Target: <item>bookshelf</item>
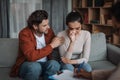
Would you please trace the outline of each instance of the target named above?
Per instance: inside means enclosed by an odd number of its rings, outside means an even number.
[[[112,5],[112,4],[116,2],[118,0],[72,0],[72,9],[77,11],[81,14],[83,18],[83,22],[82,29],[84,29],[90,31],[91,33],[95,33],[102,32],[106,34],[106,39],[108,43],[111,43],[116,45],[120,45],[120,37],[114,34],[113,33],[113,29],[114,27],[112,23],[111,16],[109,12],[110,8]]]

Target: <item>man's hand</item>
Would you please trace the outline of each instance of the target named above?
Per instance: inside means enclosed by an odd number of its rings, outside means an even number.
[[[55,48],[63,44],[64,42],[64,38],[62,37],[57,37],[53,38],[52,42],[50,44],[52,48]]]

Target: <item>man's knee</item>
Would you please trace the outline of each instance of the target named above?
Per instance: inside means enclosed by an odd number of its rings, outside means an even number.
[[[19,76],[24,79],[29,80],[38,79],[41,74],[42,70],[41,65],[39,63],[35,62],[24,62],[21,66]]]
[[[49,60],[51,61],[46,62],[45,66],[46,68],[46,73],[48,73],[50,75],[57,73],[56,72],[60,70],[60,65],[57,61],[53,60]]]
[[[23,69],[21,70],[28,70],[25,72],[30,72],[34,74],[37,73],[35,74],[40,74],[42,72],[42,68],[40,64],[36,62],[24,62],[21,68]]]
[[[42,68],[40,64],[36,62],[31,62],[27,67],[30,71],[37,72],[35,71],[39,72],[38,71],[40,72]]]
[[[55,60],[50,60],[45,64],[47,65],[55,68],[60,69],[60,64]]]

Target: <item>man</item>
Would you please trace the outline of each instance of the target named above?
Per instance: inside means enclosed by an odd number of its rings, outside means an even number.
[[[38,10],[34,12],[29,16],[27,23],[28,24],[27,27],[20,31],[19,36],[19,53],[16,62],[11,71],[10,77],[11,76],[13,77],[18,76],[25,80],[39,80],[39,77],[42,75],[44,79],[44,80],[48,80],[48,78],[49,76],[54,74],[59,70],[60,66],[58,62],[54,60],[51,60],[52,56],[50,55],[54,48],[58,47],[60,45],[64,42],[64,39],[59,37],[55,37],[54,33],[50,27],[49,26],[48,13],[46,11],[42,10]]]
[[[116,69],[106,70],[94,70],[91,72],[87,72],[83,70],[82,69],[79,73],[75,68],[75,72],[73,73],[75,73],[75,77],[82,77],[94,80],[120,80],[120,75],[119,77],[120,71],[120,63]],[[114,3],[110,10],[110,13],[112,17],[113,24],[115,27],[114,26],[115,34],[119,36],[120,36],[120,2],[116,2],[115,5]]]

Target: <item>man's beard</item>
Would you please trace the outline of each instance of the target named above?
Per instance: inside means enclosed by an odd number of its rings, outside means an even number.
[[[46,34],[48,33],[48,30],[47,30],[43,33]]]
[[[43,32],[38,31],[40,30],[36,30],[36,33],[39,34],[47,34],[48,32],[48,30],[47,30]]]

